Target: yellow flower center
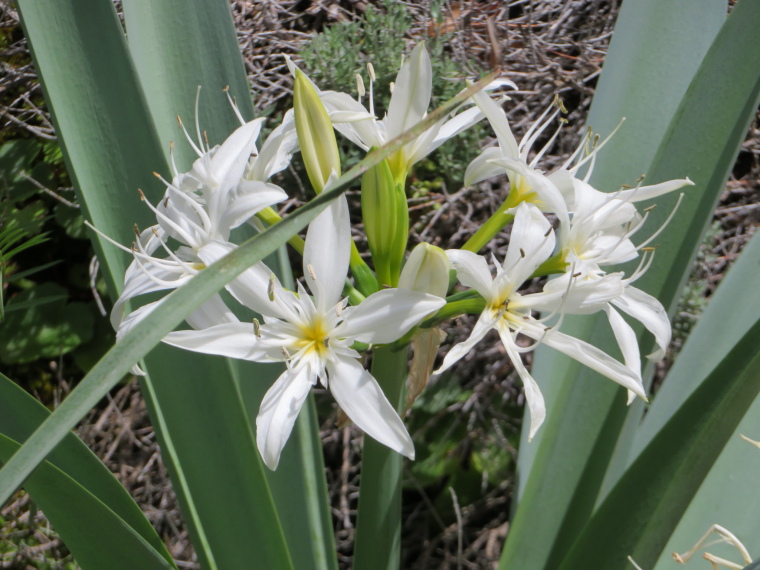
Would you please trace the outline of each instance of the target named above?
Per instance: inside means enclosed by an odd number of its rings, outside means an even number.
[[[305,348],[307,353],[314,351],[320,357],[327,356],[329,343],[328,332],[329,332],[322,319],[316,319],[315,321],[300,326],[300,339],[295,343],[297,349],[300,350]]]

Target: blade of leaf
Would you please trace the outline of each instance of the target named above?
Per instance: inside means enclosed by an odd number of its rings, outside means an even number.
[[[759,4],[751,2],[739,2],[734,8],[702,63],[663,140],[651,169],[653,182],[677,177],[673,173],[687,171],[697,181],[696,192],[687,194],[677,217],[668,228],[668,241],[659,248],[653,267],[637,284],[657,296],[667,308],[673,306],[709,219],[758,102],[760,82],[753,58],[760,57],[760,43],[755,32],[760,22]],[[577,499],[568,511],[564,534],[556,543],[549,562],[557,565],[571,544],[575,533],[570,517],[579,512]],[[598,441],[608,440],[619,432],[620,421],[614,423],[614,412],[608,406],[602,413],[613,420],[599,429]],[[594,488],[584,480],[584,485],[576,494],[587,508],[594,499]],[[613,465],[611,481],[616,480],[620,467],[625,465],[628,446]],[[662,223],[670,208],[666,206],[653,214],[652,224]],[[588,465],[604,463],[597,455],[589,460]],[[652,344],[650,340],[643,343],[644,351]],[[633,440],[631,434],[620,439]],[[671,205],[676,197],[669,197]],[[599,398],[599,389],[593,398]]]
[[[160,183],[151,175],[151,171],[170,172],[123,37],[123,31],[110,0],[90,0],[86,2],[25,2],[20,7],[37,66],[46,87],[46,96],[54,116],[79,198],[96,226],[116,237],[129,235],[133,222],[156,223],[135,197],[138,185],[155,198],[164,193]],[[198,356],[175,353],[174,357],[151,357],[147,369],[152,375],[142,385],[154,387],[166,402],[182,401],[176,406],[150,406],[174,481],[178,499],[201,563],[206,567],[239,567],[254,558],[271,567],[288,568],[291,564],[237,387],[226,366]],[[224,417],[207,431],[219,438],[184,439],[201,416],[199,410],[215,410]],[[100,257],[113,291],[119,290],[127,257],[119,251],[118,255]],[[209,481],[215,481],[214,494],[208,492]],[[267,531],[249,534],[251,527]],[[124,174],[112,180],[112,171]],[[103,245],[106,252],[114,247]]]
[[[643,568],[651,568],[657,560],[670,535],[719,454],[760,391],[760,320],[758,320],[672,417],[628,469],[587,524],[559,569],[568,570],[585,567],[615,570],[629,569],[628,554]]]
[[[758,319],[757,312],[749,311],[747,307],[760,307],[760,288],[746,287],[760,272],[760,233],[756,233],[721,283],[688,339],[637,432],[632,453],[632,460],[642,451],[672,415],[697,388],[706,375],[730,350]],[[687,551],[709,524],[719,523],[740,538],[749,539],[760,536],[760,522],[756,514],[760,508],[757,474],[760,470],[760,453],[738,435],[760,436],[760,399],[756,399],[725,448],[677,527],[656,566],[656,570],[677,567],[670,556],[671,551]]]
[[[582,521],[590,515],[625,418],[624,394],[616,385],[558,353],[539,347],[534,361],[533,374],[538,381],[547,403],[547,422],[529,445],[524,429],[518,467],[519,503],[525,506],[514,511],[513,522],[501,559],[501,568],[524,567],[536,568],[551,567],[550,556],[560,556],[568,548]],[[631,183],[630,179],[619,180],[617,170],[633,179],[649,169],[650,150],[640,155],[641,147],[656,148],[676,107],[725,17],[725,4],[718,2],[661,2],[641,0],[626,4],[621,11],[589,122],[606,135],[626,115],[627,121],[616,136],[600,154],[592,182],[605,190],[617,189],[622,182]],[[568,317],[563,322],[563,331],[616,354],[608,327],[601,319]],[[645,104],[650,98],[668,112],[663,120],[658,111]],[[658,257],[672,261],[672,255],[658,250]],[[638,139],[634,135],[637,125],[643,125]],[[629,158],[636,153],[640,164]],[[635,129],[629,136],[623,129]],[[646,38],[638,44],[635,38]],[[702,217],[708,215],[705,207]]]
[[[199,120],[198,128],[212,144],[219,143],[238,126],[239,122],[222,90],[227,87],[244,119],[250,120],[254,113],[248,90],[248,84],[229,5],[226,0],[179,0],[159,2],[144,0],[128,0],[123,4],[130,52],[134,60],[164,148],[168,150],[170,141],[179,139],[174,148],[174,159],[180,171],[188,169],[197,157],[179,129],[174,116],[181,116],[194,137],[194,121]],[[276,474],[264,469],[295,567],[300,568],[337,568],[322,454],[316,421],[307,414],[300,415]],[[230,361],[226,370],[216,372],[215,377],[225,373],[236,380],[253,429],[253,421],[264,393],[280,373],[277,366]],[[194,414],[189,392],[181,399],[162,399],[160,408],[177,417],[180,426],[188,423],[178,417],[183,408],[189,420]],[[276,254],[266,259],[267,264],[285,284],[289,279],[289,267]],[[197,384],[196,391],[200,408],[209,396]],[[175,382],[177,392],[182,390],[183,378],[176,375],[162,382]],[[202,86],[197,115],[194,119],[197,89]],[[183,434],[175,428],[173,439],[178,445]],[[164,352],[164,358],[172,355],[181,358],[183,351]],[[319,541],[304,541],[304,536],[319,536]],[[246,524],[232,525],[248,533]],[[213,426],[217,421],[207,416],[208,423]],[[213,384],[207,384],[207,390],[215,390]]]
[[[106,568],[117,570],[130,570],[137,568],[148,570],[176,569],[174,563],[155,550],[141,535],[80,484],[49,462],[43,462],[25,484],[28,492],[43,511],[74,556],[84,570]],[[0,433],[0,462],[6,461],[21,445],[14,440]]]
[[[58,448],[49,455],[49,462],[64,472],[100,501],[126,524],[127,524],[168,561],[172,560],[162,541],[128,493],[103,463],[75,435],[68,433]],[[16,441],[24,441],[50,415],[50,411],[8,378],[0,373],[0,434]]]
[[[607,144],[599,156],[591,182],[601,190],[612,191],[624,184],[630,184],[649,168],[657,147],[703,57],[724,21],[727,8],[726,2],[685,0],[663,3],[656,0],[627,1],[621,8],[588,119],[586,123],[603,136],[608,136],[626,118],[619,131]],[[563,384],[556,379],[574,377],[578,369],[570,360],[554,351],[539,347],[534,363],[534,374],[545,397],[549,416]],[[518,461],[518,500],[522,499],[535,456],[548,429],[538,431],[531,445],[527,445],[527,430],[523,430]],[[563,330],[574,336],[588,339],[596,324],[587,318],[577,319],[566,318],[563,322]]]

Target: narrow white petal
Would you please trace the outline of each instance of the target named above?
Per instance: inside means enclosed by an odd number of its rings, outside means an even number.
[[[274,174],[283,170],[290,164],[292,155],[299,147],[295,125],[293,109],[287,111],[281,124],[273,130],[262,145],[258,155],[254,160],[246,177],[250,180],[266,181]]]
[[[310,223],[307,233],[304,252],[303,267],[305,280],[316,299],[318,308],[322,311],[335,305],[341,297],[349,265],[351,237],[348,207],[345,195],[341,195]]]
[[[517,159],[519,158],[518,144],[511,130],[505,113],[501,106],[492,100],[490,96],[485,91],[481,91],[473,95],[473,100],[482,111],[495,131],[502,153],[502,155]]]
[[[638,345],[638,340],[635,333],[632,328],[614,308],[608,306],[606,310],[607,316],[615,337],[624,359],[625,365],[641,379],[640,370],[641,366],[640,353]],[[635,393],[628,389],[628,402],[630,405],[635,397]]]
[[[542,336],[528,330],[522,330],[523,333],[561,352],[632,391],[638,396],[646,400],[646,394],[638,376],[625,366],[593,345],[557,331],[551,331]]]
[[[237,195],[229,201],[219,222],[220,227],[229,230],[237,227],[263,209],[276,203],[286,200],[288,196],[281,188],[273,184],[256,181],[242,181],[238,186]]]
[[[413,442],[397,412],[387,399],[377,382],[356,360],[338,358],[327,362],[330,390],[339,406],[357,426],[380,443],[413,460],[415,455]]]
[[[544,261],[550,257],[554,249],[555,237],[551,224],[536,206],[523,202],[516,209],[514,224],[510,234],[510,239],[503,267],[509,276],[511,282],[520,284],[526,281]]]
[[[488,303],[493,300],[493,278],[486,259],[482,256],[466,250],[447,250],[447,256],[452,266],[457,271],[457,278],[463,286],[474,289],[484,297]]]
[[[236,129],[224,142],[214,155],[211,161],[212,172],[221,189],[226,190],[234,187],[243,176],[250,157],[256,148],[255,144],[264,119],[256,119]]]
[[[255,334],[253,323],[243,323],[238,321],[214,326],[199,330],[187,330],[170,332],[162,341],[167,344],[195,352],[245,360],[258,361],[268,361],[264,348],[257,346],[258,339]]]
[[[273,471],[277,468],[282,450],[291,432],[298,414],[313,384],[309,367],[303,366],[296,370],[287,370],[281,375],[264,396],[256,420],[257,432],[256,436],[258,448],[265,464]]]
[[[274,277],[274,301],[269,298],[270,279],[273,273],[264,263],[260,262],[249,268],[237,278],[227,284],[226,288],[238,302],[262,315],[289,320],[292,314],[284,302],[287,296],[278,279]],[[211,265],[238,247],[229,242],[213,241],[198,249],[198,257],[207,265]]]
[[[662,305],[657,299],[641,290],[628,285],[622,295],[612,302],[615,306],[643,324],[648,331],[654,335],[658,349],[646,357],[657,362],[663,358],[671,339],[671,326],[667,313]]]
[[[185,319],[190,326],[195,329],[203,329],[220,324],[237,322],[239,321],[226,305],[219,295],[217,294],[211,297]]]
[[[619,193],[618,198],[622,200],[629,200],[633,202],[648,200],[682,188],[686,186],[694,185],[694,182],[687,178],[685,179],[675,179],[654,185],[644,186],[623,191]]]
[[[396,78],[395,86],[388,109],[387,118],[387,133],[388,139],[394,138],[421,120],[425,115],[430,102],[432,91],[432,66],[423,42],[415,47],[410,56],[403,64]]]
[[[481,314],[468,339],[452,347],[446,355],[441,366],[433,374],[440,374],[449,368],[468,353],[494,326],[494,319],[486,312]]]
[[[522,296],[518,302],[538,311],[545,312],[561,311],[568,314],[593,314],[605,308],[609,302],[623,294],[624,286],[622,279],[622,273],[613,273],[600,278],[574,281],[568,289],[569,273],[548,282],[541,293],[531,294]]]
[[[445,304],[445,300],[433,295],[405,289],[386,289],[370,295],[358,306],[344,310],[345,319],[331,334],[336,337],[354,339],[360,342],[379,344],[389,343],[398,339],[425,317],[441,308]]]
[[[469,186],[479,182],[505,173],[504,168],[491,162],[493,160],[501,156],[501,149],[497,147],[491,147],[486,149],[469,164],[466,169],[464,179],[464,185]]]
[[[544,421],[546,414],[545,402],[541,391],[538,385],[521,360],[521,357],[507,326],[499,327],[499,333],[503,344],[507,353],[523,383],[525,396],[528,407],[530,418],[530,424],[528,441],[532,440],[537,431]]]
[[[124,317],[124,305],[131,299],[144,294],[174,288],[169,284],[176,281],[176,286],[183,284],[189,277],[178,263],[169,260],[158,267],[154,264],[143,262],[145,271],[141,269],[137,261],[133,261],[128,268],[125,275],[125,285],[123,291],[113,306],[110,317],[114,330],[118,329]],[[148,276],[146,272],[155,277],[160,283]],[[169,269],[172,265],[176,265],[176,270]]]

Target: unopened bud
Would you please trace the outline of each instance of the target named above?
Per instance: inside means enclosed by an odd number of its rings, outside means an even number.
[[[328,113],[314,87],[305,75],[300,70],[296,69],[294,87],[294,112],[297,135],[305,167],[311,183],[317,194],[322,191],[332,173],[340,174],[340,163],[338,149],[335,134]]]
[[[401,274],[398,287],[426,293],[445,298],[448,290],[450,268],[448,259],[444,251],[440,248],[427,243],[420,243],[412,251]]]

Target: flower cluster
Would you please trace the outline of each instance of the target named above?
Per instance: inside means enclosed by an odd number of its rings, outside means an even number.
[[[258,447],[267,466],[274,470],[299,411],[312,386],[323,384],[350,418],[369,435],[403,455],[414,458],[414,445],[399,415],[361,360],[372,345],[421,341],[410,374],[410,391],[417,394],[433,366],[441,339],[437,325],[467,298],[466,311],[481,313],[468,339],[449,349],[436,373],[446,371],[495,329],[524,385],[532,436],[544,420],[545,406],[539,388],[520,356],[543,342],[625,387],[631,396],[645,397],[638,344],[633,328],[621,313],[643,324],[654,336],[658,348],[649,358],[661,358],[670,338],[669,320],[660,302],[632,285],[652,261],[649,240],[637,245],[631,240],[647,218],[633,205],[692,183],[686,179],[606,193],[595,189],[587,182],[599,149],[588,135],[564,167],[547,174],[538,165],[554,138],[536,152],[532,147],[563,110],[558,100],[517,143],[501,105],[490,92],[511,82],[501,80],[431,127],[366,173],[362,180],[362,215],[371,253],[372,268],[360,256],[353,241],[346,197],[338,198],[309,225],[305,241],[291,240],[303,258],[303,282],[288,291],[264,262],[251,267],[225,287],[235,301],[261,315],[261,321],[242,322],[217,294],[186,319],[190,329],[171,332],[163,342],[189,350],[260,362],[284,362],[285,369],[263,398],[256,422]],[[369,65],[369,92],[359,76],[359,98],[332,91],[322,91],[288,60],[295,82],[294,109],[257,149],[262,118],[246,123],[236,111],[242,125],[221,145],[213,147],[184,133],[199,156],[188,173],[175,172],[159,205],[147,204],[156,214],[156,225],[137,233],[123,292],[113,308],[112,322],[120,337],[163,300],[153,301],[124,316],[125,303],[147,293],[174,289],[237,247],[230,239],[231,230],[247,221],[258,228],[280,219],[271,206],[287,198],[287,192],[267,180],[286,167],[298,149],[316,194],[341,174],[334,130],[366,151],[384,144],[425,118],[432,93],[432,67],[424,45],[418,45],[401,65],[385,118],[375,117],[372,69]],[[404,186],[413,165],[447,140],[484,118],[490,122],[499,143],[477,155],[465,172],[466,185],[507,173],[510,188],[505,203],[462,248],[445,251],[425,243],[406,254],[409,217]],[[604,311],[623,355],[623,362],[560,330],[565,314],[587,315]],[[503,260],[487,259],[476,252],[511,223],[510,240]],[[629,276],[609,268],[638,258],[641,263]],[[451,269],[466,291],[447,298]],[[539,292],[524,292],[536,276],[552,275]],[[518,334],[530,339],[530,347],[518,342]]]

